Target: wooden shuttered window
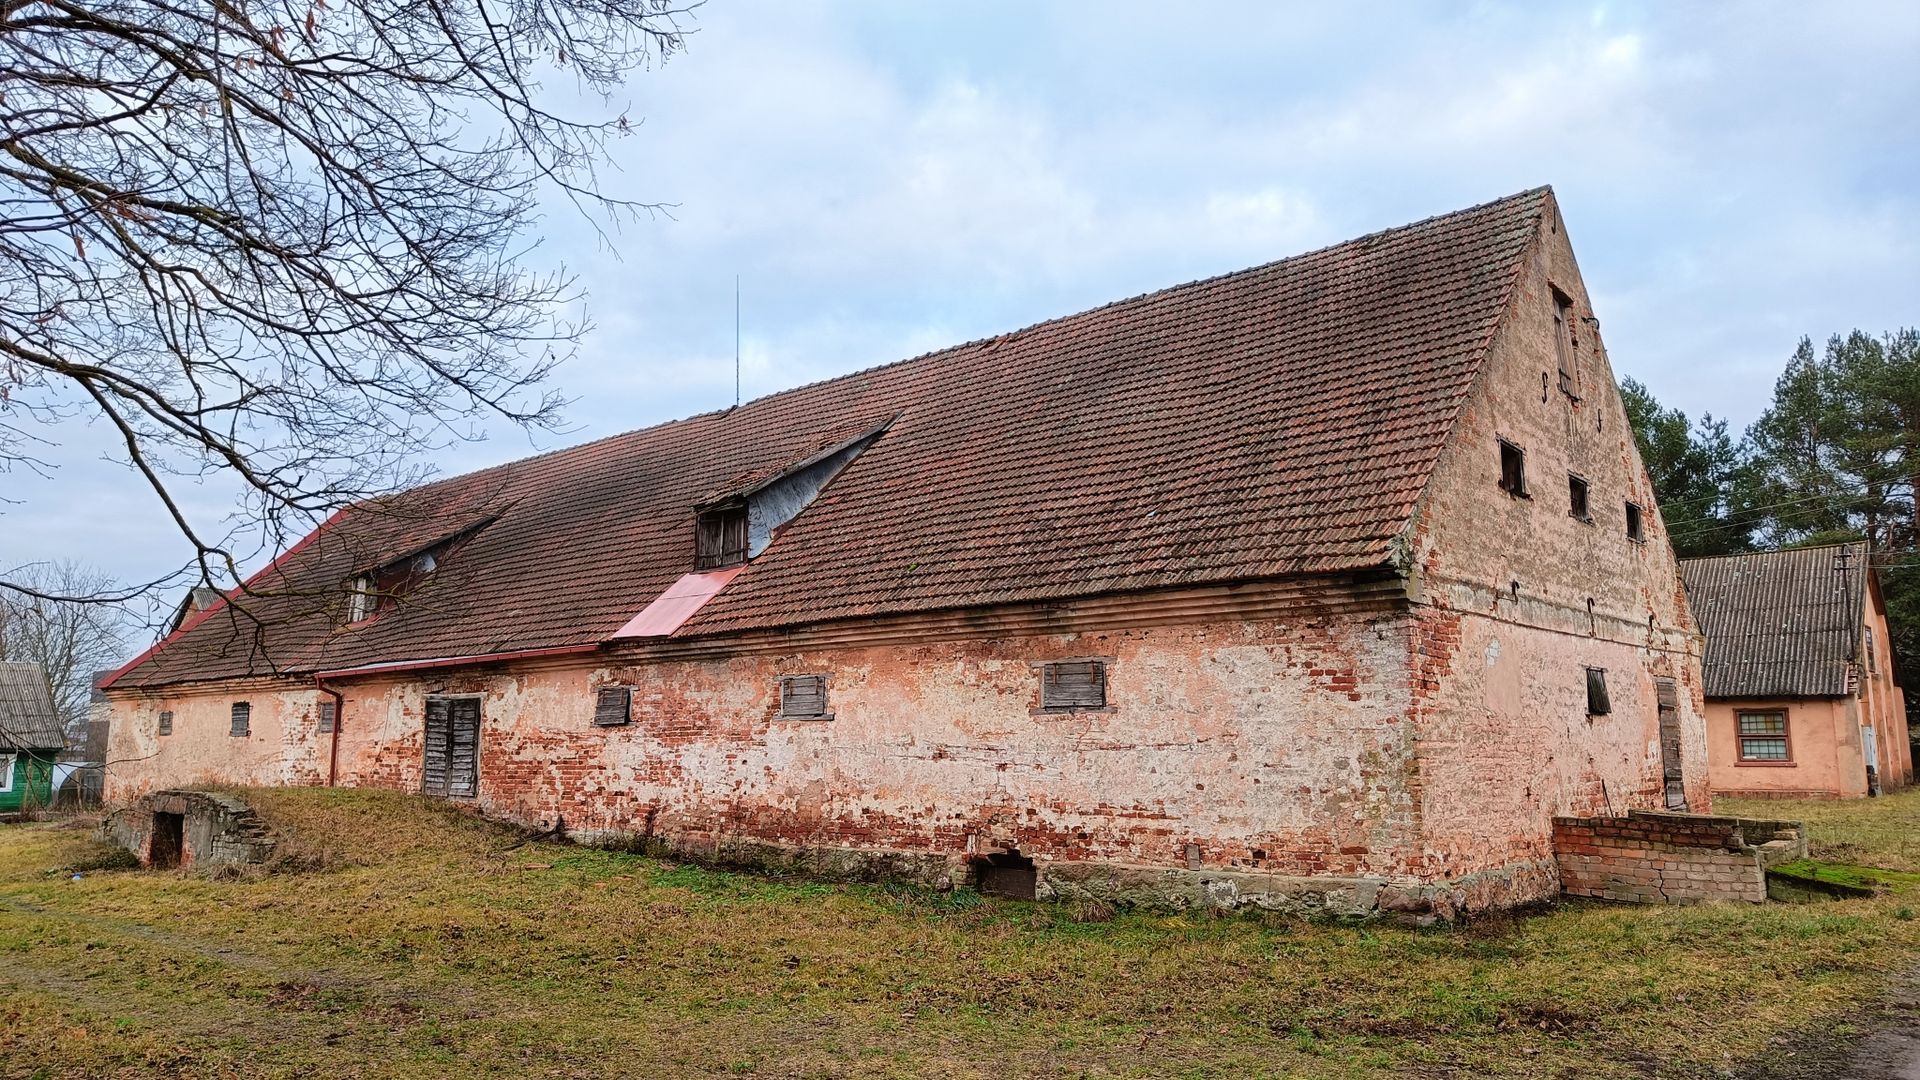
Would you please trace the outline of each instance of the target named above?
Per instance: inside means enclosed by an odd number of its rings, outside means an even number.
[[[1610,715],[1611,708],[1604,668],[1586,668],[1587,713],[1591,716]]]
[[[1096,660],[1051,662],[1042,666],[1041,708],[1063,710],[1093,708],[1100,708],[1106,706],[1106,670],[1104,661]]]
[[[234,702],[231,707],[230,722],[230,737],[249,737],[250,733],[251,702]]]
[[[431,697],[427,701],[424,733],[422,791],[427,794],[454,797],[471,797],[476,794],[480,709],[479,699]]]
[[[825,675],[798,675],[783,677],[780,682],[780,713],[781,717],[816,719],[831,719],[827,709],[827,683]]]
[[[1661,747],[1665,806],[1671,810],[1687,810],[1683,770],[1682,740],[1678,714],[1679,702],[1676,683],[1670,678],[1655,678],[1659,737]]]
[[[631,718],[631,705],[632,693],[630,689],[623,687],[605,687],[598,690],[593,721],[595,726],[607,727],[627,724]]]
[[[171,710],[160,711],[158,716],[157,735],[166,736],[172,733],[174,715]]]
[[[337,703],[330,700],[320,702],[318,708],[318,731],[322,734],[330,734],[335,732],[337,723]]]
[[[697,516],[695,570],[711,570],[746,562],[748,545],[748,515],[745,503],[704,511]]]

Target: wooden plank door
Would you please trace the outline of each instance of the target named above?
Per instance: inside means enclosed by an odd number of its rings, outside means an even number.
[[[1678,718],[1678,701],[1676,684],[1670,679],[1656,678],[1660,742],[1666,807],[1671,810],[1687,810],[1682,766],[1681,733]]]
[[[480,718],[480,701],[476,698],[431,697],[427,700],[423,748],[422,792],[427,794],[448,797],[473,797],[477,792],[477,771]]]

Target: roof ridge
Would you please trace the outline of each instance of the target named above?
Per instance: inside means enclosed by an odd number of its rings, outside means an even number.
[[[1863,540],[1844,541],[1774,548],[1756,551],[1725,553],[1684,557],[1677,560],[1681,563],[1699,563],[1709,561],[1819,551],[1834,548],[1865,546],[1867,542]]]
[[[920,362],[1025,335],[1055,325],[1187,290],[1209,286],[1285,265],[1324,256],[1338,250],[1374,243],[1386,236],[1485,211],[1496,206],[1551,193],[1551,185],[1539,185],[1529,189],[1325,245],[1318,248],[1108,301],[1088,308],[996,333],[772,391],[728,408],[700,412],[610,434],[583,442],[433,479],[373,498],[384,498],[419,491],[591,447],[617,439],[700,420],[723,418],[769,401],[877,372]]]

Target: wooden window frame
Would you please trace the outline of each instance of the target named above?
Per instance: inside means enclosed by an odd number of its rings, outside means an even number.
[[[1632,542],[1640,544],[1646,543],[1645,520],[1645,510],[1641,505],[1631,501],[1625,501],[1625,536]]]
[[[778,718],[814,721],[835,719],[830,707],[830,678],[824,674],[795,674],[781,677],[779,681],[779,702],[777,714]],[[812,682],[818,689],[819,712],[800,712],[792,711],[795,700],[804,701],[809,695],[797,695],[792,691],[804,682]]]
[[[1584,670],[1584,687],[1587,701],[1586,708],[1588,717],[1607,716],[1612,714],[1610,689],[1606,682],[1607,668],[1588,666]],[[1598,693],[1596,698],[1596,676],[1598,680]]]
[[[230,718],[229,737],[242,738],[251,738],[251,717],[252,709],[250,701],[236,701],[231,704],[230,711]]]
[[[1569,514],[1577,520],[1593,525],[1594,520],[1591,509],[1591,497],[1590,482],[1579,474],[1569,473]]]
[[[695,571],[713,571],[743,564],[747,561],[750,547],[750,525],[747,504],[743,501],[702,509],[695,514]]]
[[[171,736],[173,729],[174,714],[172,710],[162,710],[157,714],[156,727],[156,736]]]
[[[1113,711],[1108,690],[1110,683],[1110,659],[1102,657],[1078,657],[1045,662],[1038,665],[1040,679],[1038,712],[1045,714]],[[1059,680],[1063,667],[1087,665],[1097,676],[1097,701],[1076,700],[1066,697],[1070,692],[1061,689]]]
[[[1736,765],[1742,767],[1790,767],[1798,765],[1793,755],[1792,740],[1792,723],[1789,709],[1785,707],[1762,709],[1737,709],[1734,714],[1735,724],[1734,736],[1736,741]],[[1760,759],[1746,757],[1746,742],[1748,738],[1778,739],[1784,744],[1786,757],[1781,759],[1768,758]],[[1777,716],[1781,719],[1781,731],[1779,735],[1744,735],[1741,730],[1741,719],[1747,716]]]
[[[362,574],[349,579],[347,586],[348,599],[347,603],[346,620],[348,625],[360,623],[372,618],[377,611],[378,607],[374,583],[371,575]]]
[[[629,725],[632,720],[632,688],[624,686],[605,686],[596,691],[595,706],[592,722],[594,727],[607,728]]]
[[[1531,497],[1526,477],[1526,451],[1521,445],[1503,437],[1498,437],[1500,469],[1499,488],[1512,497],[1524,499]],[[1508,466],[1509,452],[1513,455],[1515,463],[1514,475],[1510,480]]]

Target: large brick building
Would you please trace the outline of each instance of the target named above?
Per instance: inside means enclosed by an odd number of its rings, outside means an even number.
[[[385,786],[471,800],[492,814],[581,833],[639,833],[695,854],[967,882],[1042,895],[1125,890],[1193,901],[1452,911],[1532,900],[1555,892],[1552,816],[1707,804],[1698,639],[1552,192],[1540,189],[1354,241],[701,415],[441,482],[335,516],[227,601],[199,614],[107,683],[113,703],[111,800],[184,781]]]

